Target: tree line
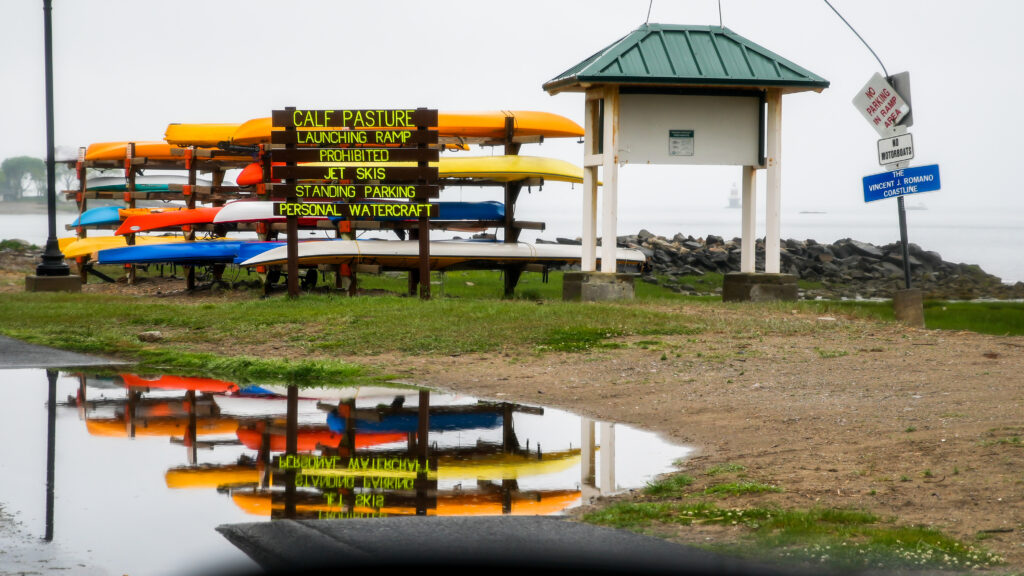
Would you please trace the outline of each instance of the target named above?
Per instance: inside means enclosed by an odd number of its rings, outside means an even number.
[[[4,159],[0,164],[0,201],[16,200],[32,196],[45,197],[46,193],[46,165],[44,159],[28,156],[19,156]],[[54,165],[58,184],[58,191],[72,188],[77,181],[75,170],[64,163],[59,162]]]

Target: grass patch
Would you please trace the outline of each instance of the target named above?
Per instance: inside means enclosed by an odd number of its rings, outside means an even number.
[[[926,324],[929,329],[968,330],[987,334],[1004,335],[1024,335],[1024,303],[1018,302],[951,302],[929,301],[924,304],[924,312]]]
[[[823,349],[816,347],[814,349],[820,357],[826,359],[847,356],[849,352],[845,350],[831,350]]]
[[[356,356],[394,352],[408,354],[457,354],[496,351],[509,348],[578,351],[614,344],[605,341],[614,336],[655,336],[699,333],[706,329],[704,323],[682,309],[668,310],[638,302],[615,303],[533,302],[521,300],[436,298],[430,301],[396,296],[349,298],[341,295],[308,294],[294,300],[283,297],[247,300],[187,302],[95,294],[19,293],[0,298],[0,333],[34,343],[77,351],[119,355],[123,358],[136,359],[144,348],[172,347],[185,352],[209,352],[212,345],[227,350],[232,342],[265,342],[275,344],[269,355],[278,358]],[[166,338],[158,344],[145,346],[136,339],[138,332],[160,330]]]
[[[606,348],[617,347],[616,344],[605,342],[604,339],[621,336],[621,332],[614,330],[577,326],[568,328],[553,329],[539,342],[537,349],[544,350],[570,352],[578,352],[592,349],[596,347]]]
[[[783,489],[775,485],[762,483],[753,481],[742,481],[738,482],[725,483],[709,486],[704,490],[704,494],[710,495],[729,496],[734,496],[746,494],[767,493],[782,493]]]
[[[643,493],[649,496],[665,498],[666,497],[681,497],[683,494],[683,489],[692,485],[695,479],[687,475],[674,475],[646,485],[643,491]]]
[[[586,522],[645,532],[659,524],[689,526],[695,524],[742,526],[748,529],[741,542],[712,548],[742,556],[774,559],[835,570],[875,568],[912,568],[969,569],[995,566],[1004,562],[1001,558],[980,548],[960,542],[933,529],[911,526],[897,526],[866,511],[846,509],[785,510],[774,508],[720,508],[707,502],[685,503],[652,502],[648,503],[629,502],[615,505],[584,516]]]
[[[144,349],[138,353],[142,366],[152,369],[170,370],[178,374],[228,379],[240,383],[258,382],[262,383],[281,382],[290,384],[353,385],[375,383],[385,380],[390,376],[375,373],[361,366],[336,360],[310,360],[268,359],[243,356],[222,356],[204,353],[194,353],[168,349]]]
[[[740,473],[746,471],[746,467],[742,465],[733,463],[727,463],[725,464],[715,465],[708,468],[705,474],[709,476],[715,476],[725,474]]]

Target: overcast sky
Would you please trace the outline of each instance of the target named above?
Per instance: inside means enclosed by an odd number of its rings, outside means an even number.
[[[112,140],[160,140],[170,122],[241,122],[289,105],[305,108],[434,107],[444,110],[542,110],[563,114],[582,124],[583,96],[575,93],[549,96],[541,84],[634,29],[647,19],[649,0],[379,1],[374,2],[229,0],[53,0],[57,145],[71,147]],[[930,211],[983,207],[1002,214],[1024,208],[1016,177],[1024,112],[1019,62],[1024,53],[1019,27],[1024,20],[1024,3],[1008,0],[833,0],[833,4],[873,47],[890,73],[910,71],[913,90],[915,165],[940,164],[943,190],[926,195]],[[724,26],[831,81],[825,92],[788,95],[783,100],[783,209],[880,209],[864,205],[860,177],[878,172],[875,132],[850,102],[858,90],[880,67],[872,55],[822,0],[720,0]],[[3,88],[0,92],[0,158],[24,154],[45,155],[42,0],[3,0],[0,5]],[[621,171],[620,199],[643,199],[653,207],[664,196],[700,205],[721,206],[740,168],[627,167]],[[718,25],[720,5],[714,0],[653,0],[651,23]],[[521,153],[559,157],[581,164],[582,146],[574,142],[550,141]],[[579,187],[544,190],[552,206],[578,205]]]

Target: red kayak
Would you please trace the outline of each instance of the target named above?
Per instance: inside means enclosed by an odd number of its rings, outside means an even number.
[[[220,207],[201,207],[203,208],[188,209],[131,216],[125,219],[114,234],[120,235],[161,229],[176,228],[187,225],[212,223],[215,216],[220,211]]]
[[[319,446],[334,448],[339,447],[344,439],[343,434],[333,432],[326,427],[300,427],[298,431],[297,448],[298,452],[307,452],[317,450]],[[408,433],[359,433],[355,435],[355,449],[362,449],[378,445],[404,441],[408,440]],[[256,426],[239,428],[236,433],[243,445],[252,450],[259,450],[262,442],[262,426]],[[270,435],[270,451],[275,452],[282,452],[286,450],[286,434],[274,433]]]
[[[169,374],[150,379],[133,374],[120,374],[127,387],[136,388],[191,390],[198,392],[203,392],[225,394],[237,392],[239,388],[237,383],[207,378],[174,376]]]

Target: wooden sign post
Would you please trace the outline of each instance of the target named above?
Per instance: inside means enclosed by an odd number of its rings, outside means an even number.
[[[438,110],[424,108],[373,110],[308,110],[288,108],[272,111],[272,127],[285,129],[272,131],[269,180],[283,179],[285,184],[271,185],[270,190],[276,196],[284,196],[285,202],[275,206],[275,214],[287,216],[288,295],[294,297],[299,294],[297,224],[299,216],[334,216],[351,219],[357,218],[399,217],[418,220],[420,249],[418,270],[409,272],[418,278],[420,298],[430,299],[429,266],[429,218],[437,216],[437,207],[426,202],[439,195],[438,169],[428,164],[439,160],[439,150],[429,146],[437,143]],[[374,203],[375,198],[388,201]]]

